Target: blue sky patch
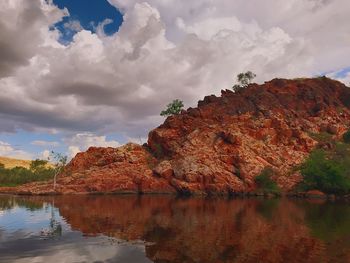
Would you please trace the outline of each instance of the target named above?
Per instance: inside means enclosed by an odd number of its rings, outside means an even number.
[[[47,150],[52,150],[60,152],[66,152],[66,145],[61,144],[61,136],[57,134],[39,133],[21,130],[17,130],[16,133],[9,134],[5,133],[0,134],[0,140],[8,143],[16,150],[39,154],[44,150],[49,149]],[[57,142],[60,144],[56,146],[41,146],[33,144],[34,141],[38,141]]]
[[[104,30],[107,35],[111,35],[117,32],[119,28],[123,21],[123,17],[121,12],[113,6],[109,4],[107,0],[53,0],[54,4],[58,6],[60,9],[67,8],[71,16],[65,18],[60,22],[55,25],[55,26],[62,34],[60,41],[65,44],[70,43],[78,30],[79,23],[83,29],[88,30],[92,32],[96,32],[97,25],[101,23],[107,19],[112,21],[104,26]]]
[[[347,76],[347,75],[350,71],[350,67],[346,67],[348,68],[345,68],[337,72],[336,73],[335,77],[338,78],[343,78]]]

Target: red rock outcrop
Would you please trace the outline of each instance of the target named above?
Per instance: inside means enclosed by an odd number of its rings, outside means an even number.
[[[197,108],[190,108],[178,115],[168,117],[163,124],[149,133],[148,144],[144,146],[129,144],[119,148],[91,148],[86,152],[78,154],[68,165],[65,174],[61,175],[56,189],[58,193],[118,192],[159,193],[181,193],[204,194],[208,193],[225,194],[254,191],[255,187],[254,178],[266,167],[271,167],[275,172],[274,179],[283,190],[287,191],[291,189],[301,180],[301,176],[291,169],[304,161],[310,152],[318,143],[312,134],[327,132],[337,139],[350,127],[350,89],[341,83],[321,76],[322,78],[289,80],[283,79],[275,79],[262,85],[252,84],[247,88],[235,93],[229,90],[222,91],[220,98],[212,95],[199,102]],[[15,190],[17,191],[39,193],[50,191],[52,187],[47,184],[34,184]]]

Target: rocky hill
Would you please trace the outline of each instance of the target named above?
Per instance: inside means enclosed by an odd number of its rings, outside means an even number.
[[[6,167],[5,168],[11,169],[9,168],[20,167],[29,168],[31,161],[29,160],[13,159],[15,158],[4,157],[0,156],[0,164],[2,164]]]
[[[253,191],[257,188],[254,179],[264,168],[269,167],[274,171],[273,179],[283,191],[290,191],[302,178],[295,168],[301,164],[318,143],[316,134],[327,133],[337,139],[350,127],[350,89],[341,83],[324,77],[310,79],[297,79],[293,80],[275,79],[262,85],[252,84],[237,93],[227,90],[222,91],[220,98],[212,95],[199,102],[197,108],[190,108],[178,115],[168,117],[162,125],[151,131],[146,145],[127,144],[118,148],[90,148],[87,152],[79,153],[69,164],[65,172],[58,180],[57,193],[115,192],[122,193],[171,193],[194,194],[230,194]],[[32,184],[16,189],[16,191],[27,193],[52,193],[52,184]]]

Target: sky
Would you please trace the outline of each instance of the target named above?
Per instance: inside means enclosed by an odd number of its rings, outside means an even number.
[[[210,94],[220,95],[221,89],[231,88],[238,73],[250,70],[257,74],[255,82],[262,83],[276,77],[292,78],[325,75],[340,80],[349,86],[350,80],[350,2],[346,0],[248,0],[142,0],[1,0],[0,8],[0,155],[25,159],[46,158],[51,150],[67,154],[70,158],[91,146],[107,146],[116,147],[130,141],[144,144],[149,130],[156,127],[165,120],[158,114],[173,99],[183,99],[186,108],[196,106],[197,101]]]

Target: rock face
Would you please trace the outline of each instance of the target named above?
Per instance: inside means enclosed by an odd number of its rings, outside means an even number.
[[[173,172],[170,182],[178,191],[225,193],[255,190],[254,178],[261,172],[264,167],[271,167],[276,171],[275,179],[282,189],[289,190],[301,179],[299,174],[292,172],[292,168],[301,163],[315,146],[318,142],[311,136],[324,131],[338,137],[349,128],[350,89],[338,82],[325,78],[293,80],[275,79],[263,85],[251,85],[246,89],[236,94],[229,90],[223,91],[221,97],[208,96],[198,103],[198,107],[176,116],[169,117],[163,125],[150,132],[148,144],[152,151],[168,160],[167,174],[170,174],[170,164]]]
[[[119,148],[91,148],[86,152],[78,154],[68,165],[65,173],[61,175],[56,189],[58,193],[119,192],[152,193],[213,194],[230,194],[253,191],[256,187],[254,179],[267,166],[275,171],[274,179],[285,192],[291,189],[302,179],[298,173],[293,172],[293,168],[303,162],[310,152],[318,143],[314,135],[325,131],[338,139],[350,127],[350,89],[339,82],[323,77],[312,79],[299,79],[295,80],[275,79],[262,85],[252,84],[247,88],[235,93],[229,90],[222,91],[220,98],[212,95],[199,102],[197,108],[190,108],[178,115],[168,117],[162,125],[150,132],[147,145],[128,144]],[[20,191],[37,193],[48,191],[48,184],[33,184],[20,188]]]

